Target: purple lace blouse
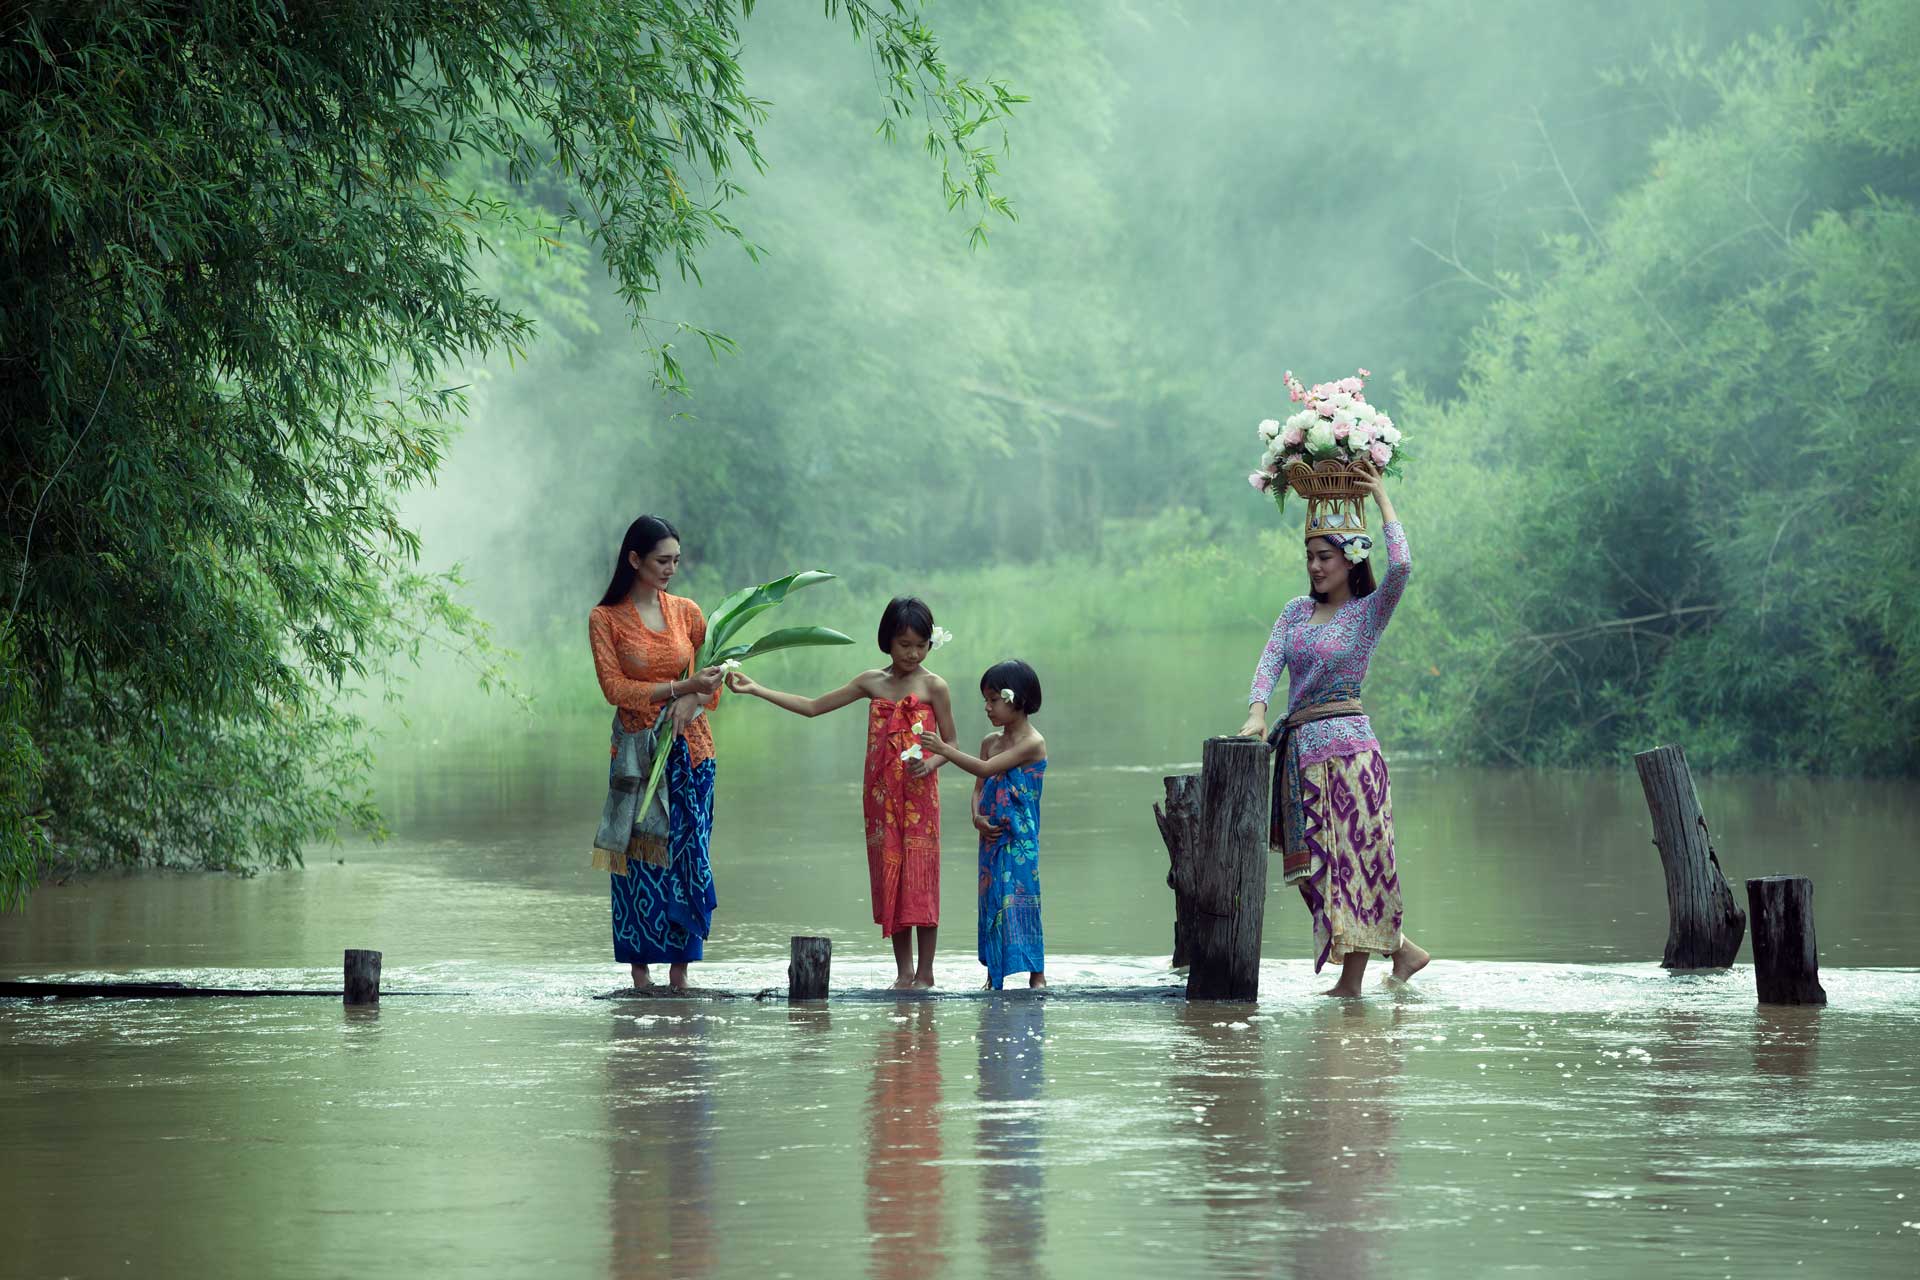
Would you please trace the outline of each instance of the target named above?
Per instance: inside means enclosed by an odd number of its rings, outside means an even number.
[[[1307,595],[1291,600],[1279,615],[1255,671],[1248,703],[1269,702],[1282,665],[1289,671],[1288,714],[1304,704],[1319,703],[1331,697],[1358,698],[1372,652],[1403,593],[1411,571],[1410,555],[1402,523],[1390,520],[1382,529],[1387,551],[1387,568],[1374,593],[1342,603],[1332,620],[1318,625],[1310,621],[1316,603]],[[1302,766],[1379,747],[1368,718],[1360,717],[1314,721],[1299,726],[1292,732]]]

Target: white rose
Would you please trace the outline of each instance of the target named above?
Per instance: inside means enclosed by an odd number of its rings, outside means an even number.
[[[1336,392],[1330,399],[1328,403],[1336,414],[1345,411],[1350,411],[1353,407],[1355,402],[1352,396],[1345,392]]]
[[[1271,439],[1278,435],[1282,425],[1276,420],[1268,419],[1260,422],[1258,427],[1259,433],[1264,438]]]
[[[1306,432],[1306,444],[1310,453],[1323,454],[1331,451],[1335,444],[1331,426],[1323,422],[1318,422]]]
[[[1378,432],[1379,439],[1390,445],[1397,445],[1401,438],[1401,432],[1388,421]]]
[[[1306,432],[1316,423],[1320,421],[1319,415],[1311,410],[1302,410],[1292,415],[1287,421],[1286,426],[1290,428],[1296,428],[1302,433]]]

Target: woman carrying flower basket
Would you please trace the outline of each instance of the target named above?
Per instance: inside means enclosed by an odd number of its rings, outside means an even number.
[[[1261,433],[1270,443],[1254,487],[1265,490],[1277,479],[1307,499],[1306,553],[1310,593],[1293,599],[1281,612],[1255,670],[1243,736],[1267,735],[1275,749],[1270,849],[1283,858],[1285,880],[1298,884],[1313,919],[1316,973],[1331,959],[1341,965],[1341,977],[1325,995],[1358,996],[1370,954],[1392,958],[1395,978],[1404,982],[1428,963],[1429,955],[1404,935],[1387,765],[1359,698],[1368,663],[1411,574],[1407,537],[1383,486],[1380,471],[1394,461],[1400,433],[1361,396],[1361,376],[1305,390],[1287,374],[1293,398],[1308,407],[1285,424],[1262,423]],[[1384,578],[1376,585],[1363,503],[1368,496],[1378,507],[1388,557]],[[1268,733],[1268,705],[1282,665],[1289,673],[1288,709]]]

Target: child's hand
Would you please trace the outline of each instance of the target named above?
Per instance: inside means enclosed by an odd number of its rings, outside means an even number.
[[[974,812],[972,816],[973,825],[979,834],[990,841],[998,838],[1004,829],[994,824],[978,812]]]
[[[948,750],[947,744],[934,732],[929,731],[921,733],[918,737],[918,742],[924,750],[944,757]]]
[[[725,675],[725,685],[730,691],[740,694],[753,695],[759,693],[759,685],[743,672],[735,671]]]

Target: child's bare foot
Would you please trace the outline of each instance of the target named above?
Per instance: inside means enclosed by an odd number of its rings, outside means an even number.
[[[931,989],[936,986],[932,973],[915,974],[911,984],[915,989]]]
[[[1048,984],[1043,973],[1038,972],[1030,973],[1029,984],[1030,988],[1035,989],[1046,988]]]
[[[632,964],[630,968],[633,986],[637,990],[651,990],[654,985],[650,977],[648,966],[643,964]]]
[[[1350,989],[1344,979],[1333,987],[1321,993],[1324,996],[1346,998],[1358,998],[1362,996],[1362,992],[1356,985]]]
[[[687,975],[687,966],[683,964],[670,966],[669,975],[669,987],[676,992],[684,992],[688,988]]]
[[[910,990],[915,988],[917,984],[912,974],[900,974],[888,989],[897,990]]]
[[[1402,945],[1390,956],[1393,962],[1392,979],[1401,982],[1406,982],[1425,967],[1431,959],[1431,955],[1403,935]]]

